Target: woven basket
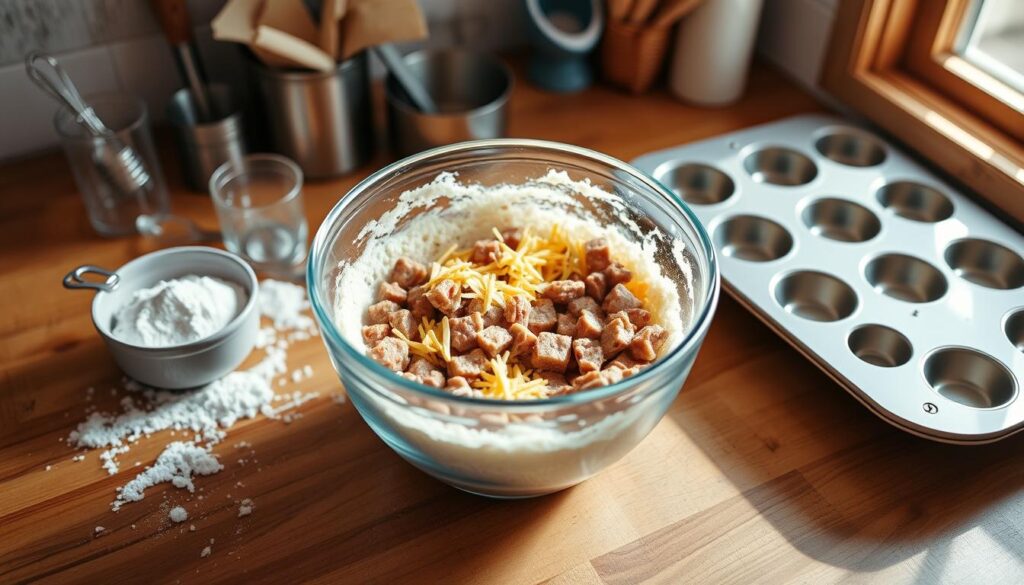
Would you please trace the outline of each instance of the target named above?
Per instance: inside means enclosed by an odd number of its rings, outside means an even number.
[[[623,22],[613,21],[608,23],[601,45],[601,64],[604,80],[635,94],[645,93],[655,80],[662,68],[673,27],[642,27]]]

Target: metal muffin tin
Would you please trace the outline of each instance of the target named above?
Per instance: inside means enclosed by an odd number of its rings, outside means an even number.
[[[719,253],[727,291],[875,413],[903,430],[938,441],[968,444],[992,442],[1024,430],[1024,238],[878,136],[831,116],[808,115],[795,117],[692,144],[643,155],[632,163],[678,194],[705,224]]]

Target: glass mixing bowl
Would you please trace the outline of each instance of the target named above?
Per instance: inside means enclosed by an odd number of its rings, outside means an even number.
[[[584,148],[537,140],[505,139],[465,142],[427,151],[387,166],[362,181],[335,206],[316,233],[308,263],[307,280],[312,306],[333,364],[354,406],[374,431],[403,458],[430,475],[465,491],[495,497],[530,497],[558,491],[581,482],[624,456],[650,432],[676,397],[693,364],[716,307],[720,288],[718,268],[710,238],[691,211],[661,185],[623,162]],[[363,315],[335,315],[339,276],[363,252],[369,239],[362,228],[396,206],[401,193],[433,181],[442,172],[457,172],[460,183],[485,185],[520,184],[545,175],[551,169],[566,172],[573,181],[587,179],[626,205],[627,212],[612,213],[607,203],[572,192],[577,204],[564,211],[613,228],[637,240],[636,229],[657,249],[655,257],[662,271],[676,286],[685,327],[679,343],[665,352],[657,363],[616,384],[584,392],[531,401],[508,401],[456,396],[403,378],[373,361],[343,335],[337,324],[343,319],[363,319]],[[444,213],[444,197],[428,208],[415,208],[394,225],[397,232],[420,213]]]

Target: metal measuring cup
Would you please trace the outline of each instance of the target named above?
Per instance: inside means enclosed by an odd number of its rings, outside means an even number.
[[[90,265],[79,266],[68,273],[63,280],[64,288],[97,291],[90,306],[93,323],[119,367],[130,377],[149,386],[171,389],[191,388],[207,384],[228,374],[241,364],[254,347],[258,332],[260,315],[258,305],[259,284],[255,273],[244,260],[233,254],[214,248],[198,246],[186,246],[161,250],[139,257],[113,271]],[[239,285],[247,296],[245,305],[233,319],[221,330],[203,339],[168,347],[147,347],[128,343],[114,336],[115,316],[119,310],[130,302],[137,291],[154,285],[161,281],[182,277],[191,274],[215,277]],[[104,280],[86,280],[90,274],[99,275]]]

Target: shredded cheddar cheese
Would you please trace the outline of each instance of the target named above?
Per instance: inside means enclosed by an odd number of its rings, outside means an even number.
[[[491,230],[498,244],[497,254],[487,264],[478,264],[471,261],[473,250],[450,246],[431,266],[426,289],[431,290],[444,280],[451,280],[464,289],[463,298],[478,299],[485,311],[493,306],[504,307],[508,299],[522,294],[532,301],[536,300],[539,288],[546,283],[588,273],[584,240],[572,237],[556,223],[545,237],[524,229],[517,247],[511,248],[496,226]],[[507,353],[490,360],[487,371],[472,385],[486,396],[505,399],[542,398],[547,395],[546,379],[531,377],[532,373],[516,364],[509,366]],[[451,360],[450,335],[447,318],[438,323],[425,320],[418,330],[420,341],[405,339],[412,354],[427,359],[438,368]],[[633,293],[646,293],[646,287],[633,286]]]
[[[457,244],[452,244],[449,248],[436,262],[437,265],[443,265],[451,257],[457,252],[458,246]]]
[[[473,383],[473,387],[480,391],[485,397],[512,400],[546,397],[547,391],[546,382],[543,378],[530,379],[531,371],[522,369],[518,364],[508,365],[510,354],[506,352],[491,359],[489,363],[490,372],[484,371],[479,379]]]
[[[643,303],[646,304],[649,285],[643,281],[632,280],[624,285],[627,289]]]
[[[410,353],[427,360],[436,367],[442,367],[452,359],[451,352],[450,329],[448,317],[443,317],[439,323],[424,317],[418,327],[419,341],[407,337],[399,330],[393,328],[392,333],[408,345]]]
[[[470,261],[472,249],[460,250],[453,246],[432,263],[427,288],[432,289],[443,280],[450,280],[470,290],[463,297],[480,299],[485,310],[493,306],[504,307],[508,298],[517,295],[525,295],[532,301],[536,299],[538,288],[545,282],[567,279],[574,274],[586,275],[585,244],[583,240],[570,237],[557,223],[552,228],[546,238],[536,235],[525,229],[516,249],[508,246],[498,228],[491,228],[498,243],[498,255],[493,261],[486,264],[475,264]]]
[[[513,249],[496,226],[491,230],[497,243],[497,252],[484,264],[472,262],[473,248],[461,249],[452,244],[431,266],[425,287],[430,291],[444,280],[454,281],[462,290],[462,298],[479,299],[484,311],[494,306],[504,307],[509,298],[518,295],[526,296],[531,302],[536,300],[539,289],[547,283],[588,274],[585,242],[571,236],[556,223],[545,236],[532,233],[529,228],[523,229],[518,245]],[[546,398],[550,390],[546,379],[534,376],[534,372],[518,365],[507,352],[490,360],[479,378],[471,385],[485,397],[508,400]],[[423,318],[412,340],[396,329],[392,333],[406,343],[412,355],[428,360],[435,367],[444,369],[452,359],[451,334],[448,316],[439,321]],[[625,286],[642,301],[646,299],[648,287],[645,283],[632,281]]]

